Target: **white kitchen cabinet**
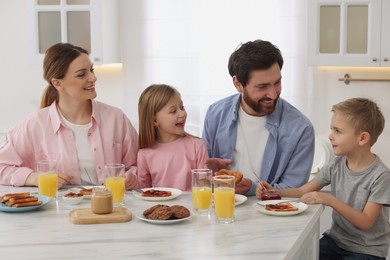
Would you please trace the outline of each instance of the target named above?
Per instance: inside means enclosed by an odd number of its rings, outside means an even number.
[[[308,64],[320,66],[390,66],[390,1],[386,0],[310,0],[308,3]]]
[[[33,53],[33,57],[35,61],[42,61],[45,51],[52,45],[59,42],[68,42],[87,49],[94,64],[99,64],[116,63],[120,62],[119,57],[118,16],[118,0],[31,0],[32,6],[34,33],[33,38],[35,41]]]

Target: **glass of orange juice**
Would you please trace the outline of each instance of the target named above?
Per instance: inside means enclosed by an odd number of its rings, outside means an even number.
[[[58,175],[56,169],[56,161],[54,160],[41,160],[37,162],[37,171],[39,172],[38,179],[38,184],[39,194],[53,198],[57,198],[58,182]]]
[[[227,224],[235,222],[234,221],[235,196],[235,180],[234,176],[221,175],[213,177],[214,181],[214,203],[216,219],[217,223],[223,223]]]
[[[193,206],[195,214],[202,215],[209,215],[212,197],[212,170],[208,169],[191,169],[192,177],[192,194]]]
[[[116,163],[112,163],[114,164],[106,164],[105,167],[105,186],[106,188],[111,190],[112,193],[114,206],[124,206],[125,190],[125,168],[124,164]]]

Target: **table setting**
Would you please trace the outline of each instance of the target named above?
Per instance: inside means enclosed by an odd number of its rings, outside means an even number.
[[[300,202],[290,202],[299,206],[299,211],[294,214],[266,214],[259,209],[261,201],[254,196],[247,197],[239,194],[234,194],[234,181],[230,178],[220,176],[210,177],[209,172],[203,175],[213,182],[212,186],[202,178],[198,178],[198,185],[192,185],[196,192],[187,192],[167,187],[156,187],[144,189],[140,191],[125,191],[114,200],[113,191],[106,186],[92,187],[94,192],[91,196],[77,195],[81,190],[92,188],[88,186],[68,186],[58,190],[55,196],[41,195],[39,187],[24,187],[0,186],[0,196],[13,193],[29,192],[33,196],[37,196],[42,204],[31,207],[22,207],[9,211],[0,206],[0,227],[4,234],[0,239],[0,255],[14,258],[45,259],[76,257],[80,259],[98,258],[106,255],[114,259],[121,259],[133,257],[137,259],[199,259],[200,257],[208,259],[315,259],[318,253],[319,219],[323,209],[323,205],[312,205],[301,208]],[[180,218],[170,216],[163,220],[150,218],[144,212],[158,205],[163,206],[157,215],[159,219],[167,210],[173,214],[179,212]],[[103,208],[104,214],[95,214],[93,202],[109,201],[113,207]],[[170,193],[163,197],[143,197],[142,192],[152,193],[158,191]],[[77,203],[69,202],[69,196],[81,197]],[[204,196],[202,201],[194,195]],[[213,197],[211,191],[210,186],[214,191]]]

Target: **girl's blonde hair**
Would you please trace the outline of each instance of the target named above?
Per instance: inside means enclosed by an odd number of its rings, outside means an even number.
[[[145,89],[142,93],[139,99],[138,107],[139,119],[139,147],[140,149],[153,146],[157,139],[157,131],[154,126],[154,120],[156,115],[169,101],[174,95],[180,95],[180,93],[174,88],[168,85],[162,84],[153,84]]]
[[[368,132],[370,135],[370,142],[371,146],[375,144],[378,138],[382,132],[384,128],[385,121],[384,117],[376,103],[368,99],[364,98],[352,98],[336,104],[332,108],[332,112],[339,112],[345,115],[346,121],[354,128],[356,133],[364,132]]]

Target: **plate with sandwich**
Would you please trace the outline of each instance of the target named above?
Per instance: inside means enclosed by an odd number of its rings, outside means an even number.
[[[32,194],[29,192],[22,192],[18,193],[11,193],[0,196],[0,211],[7,212],[23,212],[35,210],[40,208],[49,203],[51,199],[50,197],[36,194]]]
[[[162,201],[171,200],[181,195],[182,191],[178,189],[173,188],[159,187],[154,187],[152,188],[144,188],[139,190],[135,190],[133,191],[133,195],[138,198],[148,201]]]
[[[302,202],[292,202],[292,201],[288,199],[284,200],[283,199],[281,200],[270,200],[260,201],[254,204],[254,208],[258,211],[264,214],[276,216],[287,216],[296,215],[301,213],[305,211],[308,207],[308,205]]]

